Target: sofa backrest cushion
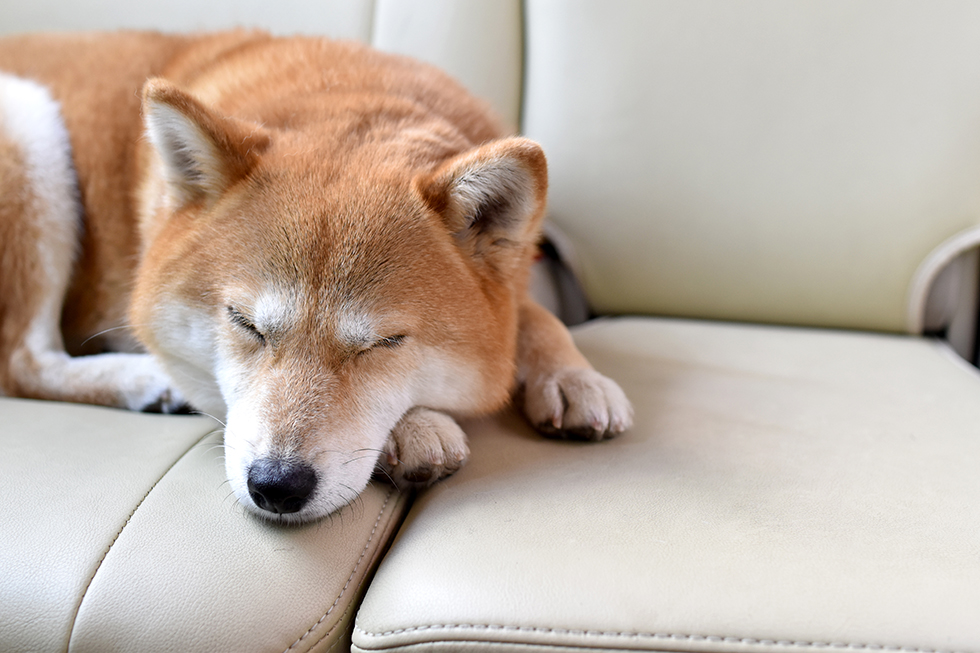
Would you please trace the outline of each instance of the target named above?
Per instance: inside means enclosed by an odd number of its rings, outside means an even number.
[[[813,1],[747,0],[743,2],[614,0],[526,0],[524,132],[542,143],[549,158],[551,215],[574,244],[577,271],[595,309],[603,313],[642,313],[898,331],[908,328],[907,301],[919,265],[948,238],[978,223],[980,206],[980,4],[967,2]]]
[[[518,0],[376,0],[371,41],[374,46],[387,51],[406,54],[437,65],[458,79],[472,92],[488,102],[509,130],[517,131],[520,120],[523,68],[523,24],[522,3]]]
[[[363,41],[383,50],[405,54],[439,65],[492,105],[507,127],[516,130],[519,124],[522,86],[522,0],[291,0],[279,3],[256,0],[170,0],[165,3],[135,3],[125,0],[76,1],[72,0],[12,0],[0,4],[0,35],[26,31],[140,29],[170,31],[218,30],[238,27],[266,29],[277,35],[306,34]]]

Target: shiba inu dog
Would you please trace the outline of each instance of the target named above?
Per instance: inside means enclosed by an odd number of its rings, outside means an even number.
[[[455,471],[468,455],[465,435],[452,417],[486,414],[502,407],[516,390],[529,421],[545,433],[602,440],[629,428],[633,411],[618,385],[591,369],[560,322],[526,296],[526,280],[539,238],[547,190],[546,158],[537,143],[505,135],[482,103],[433,67],[354,44],[243,32],[188,36],[134,33],[18,37],[0,42],[0,286],[0,390],[2,394],[167,412],[190,408],[224,419],[227,475],[239,501],[257,514],[282,521],[314,520],[350,502],[366,485],[377,465],[401,484],[426,484]]]

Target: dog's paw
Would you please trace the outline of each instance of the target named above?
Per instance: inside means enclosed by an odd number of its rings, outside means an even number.
[[[155,360],[147,354],[111,354],[107,356],[115,356],[120,363],[119,384],[122,389],[122,400],[127,408],[145,413],[188,414],[192,412],[191,407],[184,397],[173,385],[170,379]]]
[[[621,388],[612,380],[591,369],[583,368],[565,368],[552,374],[529,380],[523,388],[524,413],[534,427],[547,436],[598,441],[614,437],[632,426],[633,408]]]
[[[464,464],[469,454],[465,433],[450,416],[425,408],[416,407],[407,412],[393,429],[387,442],[378,465],[397,486],[404,488],[426,486],[452,474]]]
[[[193,408],[182,396],[175,388],[167,387],[152,401],[142,406],[141,412],[150,413],[175,414],[180,414],[184,415],[193,413]]]

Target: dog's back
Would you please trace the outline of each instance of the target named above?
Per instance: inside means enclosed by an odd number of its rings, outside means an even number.
[[[143,32],[29,35],[0,39],[0,71],[35,81],[48,89],[60,108],[70,139],[84,216],[78,258],[65,301],[62,324],[66,350],[75,355],[111,350],[133,350],[136,345],[129,330],[116,328],[126,322],[133,272],[141,249],[136,224],[138,179],[144,173],[138,152],[143,130],[140,108],[140,91],[148,78],[164,77],[193,91],[229,116],[251,111],[267,119],[277,103],[290,112],[297,110],[285,97],[295,93],[297,79],[303,78],[307,89],[348,83],[361,89],[370,84],[426,104],[478,143],[502,135],[486,108],[440,72],[407,59],[382,55],[357,44],[313,39],[275,39],[260,31],[236,31],[188,36]],[[0,292],[0,297],[14,297],[14,293]]]

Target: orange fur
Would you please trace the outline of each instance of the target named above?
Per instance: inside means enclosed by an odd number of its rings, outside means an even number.
[[[381,465],[406,482],[433,480],[458,468],[466,453],[464,435],[445,414],[479,415],[501,408],[521,381],[528,415],[545,430],[604,438],[629,426],[629,404],[578,353],[563,326],[526,297],[526,279],[538,242],[547,189],[546,161],[540,147],[526,139],[506,138],[485,105],[433,67],[354,44],[307,38],[276,39],[258,31],[188,37],[141,34],[24,37],[0,42],[0,69],[41,82],[60,104],[70,138],[85,221],[78,260],[65,296],[61,326],[69,353],[147,349],[156,359],[143,361],[143,383],[170,409],[182,393],[196,408],[228,415],[229,477],[241,501],[258,512],[314,518],[350,500],[371,474],[374,458],[359,463],[353,452],[386,450]],[[43,276],[27,255],[39,240],[23,195],[3,192],[0,209],[4,281],[0,283],[0,313],[4,318],[0,355],[8,356],[25,330],[16,312]],[[263,488],[285,474],[318,487],[308,505],[294,510],[266,500]],[[18,148],[0,133],[0,191],[21,187]],[[147,395],[113,400],[110,383],[98,398],[78,389],[93,373],[77,375],[75,398],[131,407]],[[155,363],[162,363],[179,390],[160,388]],[[8,371],[0,380],[6,393],[25,393]],[[45,398],[74,398],[50,389],[34,393]]]
[[[39,236],[33,213],[32,199],[24,170],[24,158],[20,147],[0,130],[0,199],[0,243],[17,244],[3,247],[2,272],[0,276],[0,335],[0,387],[12,394],[23,394],[26,390],[11,369],[11,360],[14,353],[13,344],[19,341],[30,327],[30,318],[40,297],[40,290],[35,282],[41,275],[36,257],[32,256],[29,244],[35,242]]]

